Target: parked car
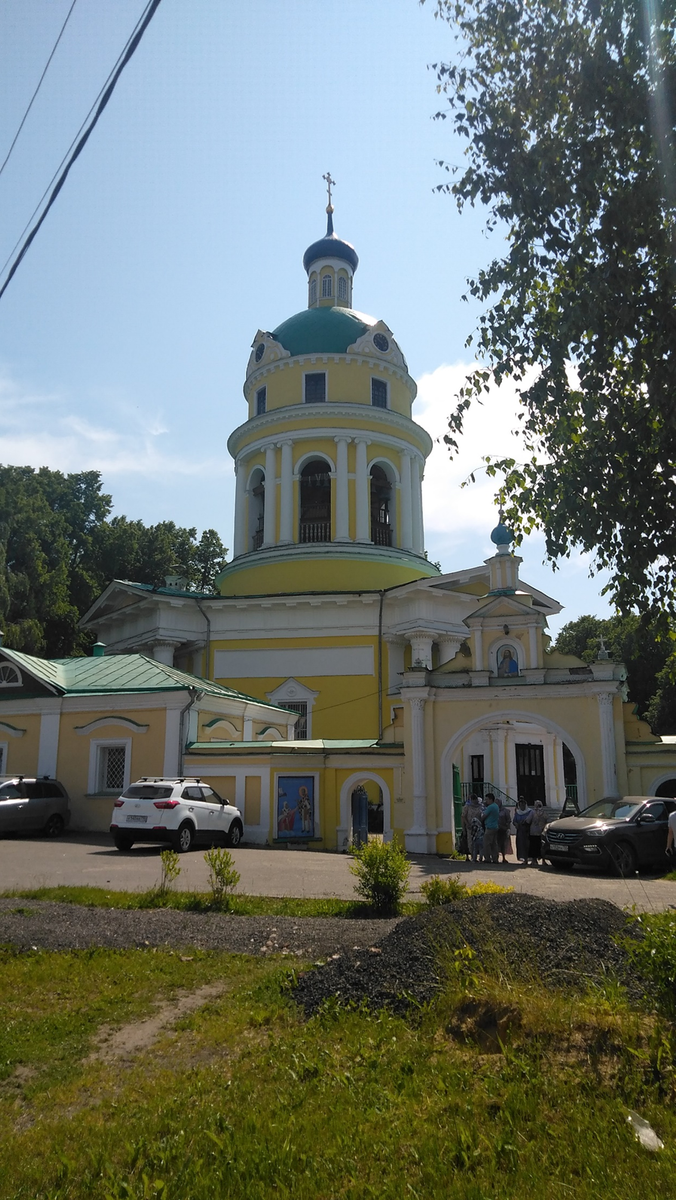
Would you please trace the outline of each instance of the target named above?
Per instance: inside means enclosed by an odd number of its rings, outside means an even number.
[[[117,850],[127,851],[137,842],[167,843],[180,852],[187,852],[194,843],[235,846],[243,839],[243,825],[239,810],[225,801],[211,788],[196,778],[144,777],[129,786],[115,802],[110,829]]]
[[[676,800],[637,796],[626,796],[622,798],[605,798],[593,804],[575,816],[566,816],[547,825],[543,835],[543,858],[558,870],[571,870],[575,863],[613,869],[623,876],[632,874],[640,867],[652,866],[665,869],[669,862],[666,851],[669,814],[676,808]]]
[[[41,778],[3,775],[0,779],[0,834],[32,832],[41,832],[53,838],[63,833],[70,821],[69,799],[65,788],[56,780],[45,776]]]

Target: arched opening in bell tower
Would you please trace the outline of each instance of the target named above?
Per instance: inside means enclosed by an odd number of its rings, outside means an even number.
[[[370,471],[371,515],[371,540],[376,545],[390,547],[393,543],[393,531],[392,526],[393,510],[393,485],[385,468],[378,464],[374,464]]]
[[[251,474],[248,491],[249,495],[248,515],[249,537],[249,549],[255,551],[261,548],[264,537],[265,474],[262,468],[256,468]]]
[[[326,460],[317,458],[309,461],[302,468],[300,474],[300,508],[299,541],[303,543],[331,542],[331,484],[330,467]]]

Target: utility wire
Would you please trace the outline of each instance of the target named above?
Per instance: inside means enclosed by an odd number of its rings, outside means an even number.
[[[4,160],[0,168],[0,176],[5,168],[14,148],[40,89],[43,81],[62,37],[74,8],[77,0],[72,0],[70,7],[57,38],[26,110]]]
[[[64,184],[72,166],[81,153],[110,99],[123,70],[133,55],[162,0],[150,0],[145,9],[107,81],[86,117],[67,153],[40,200],[19,239],[2,269],[2,274],[15,253],[25,234],[53,184],[56,180],[44,210],[26,238],[13,261],[6,279],[0,290],[0,300],[3,295],[41,227]],[[93,116],[87,128],[85,127],[93,112]]]

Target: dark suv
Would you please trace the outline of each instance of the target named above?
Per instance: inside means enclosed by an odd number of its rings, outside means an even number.
[[[0,776],[0,835],[8,833],[41,832],[51,837],[61,835],[70,822],[69,798],[65,789],[58,781],[47,777],[39,778],[16,775],[12,776]]]
[[[547,825],[543,835],[542,856],[557,870],[571,870],[575,863],[612,869],[624,876],[632,874],[640,867],[668,868],[669,862],[666,852],[669,815],[676,809],[676,800],[637,796],[626,796],[622,798],[608,798],[598,801],[577,815],[564,817]]]

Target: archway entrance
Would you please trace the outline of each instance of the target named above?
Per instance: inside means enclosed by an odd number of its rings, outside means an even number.
[[[344,851],[359,838],[363,844],[370,838],[381,838],[388,842],[392,836],[391,790],[387,781],[377,773],[369,771],[353,773],[343,780],[340,791],[339,809],[340,815],[340,824],[337,829],[337,848]]]
[[[299,542],[304,543],[319,543],[331,541],[331,481],[329,465],[324,459],[314,459],[304,465],[300,474],[300,511]]]
[[[655,794],[657,797],[666,798],[676,798],[676,778],[672,778],[662,782],[656,789]]]

